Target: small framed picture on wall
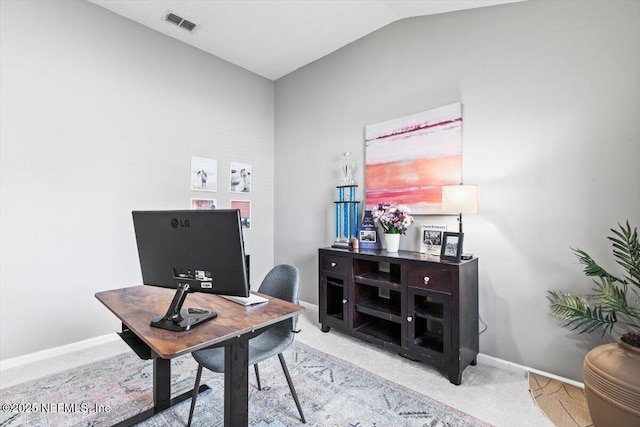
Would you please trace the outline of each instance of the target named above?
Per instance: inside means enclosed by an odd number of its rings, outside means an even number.
[[[200,191],[217,192],[217,160],[213,159],[191,156],[191,190],[196,191]]]
[[[230,162],[230,191],[234,193],[251,193],[251,188],[252,168],[251,164],[234,162]]]
[[[231,200],[230,205],[231,209],[237,209],[240,211],[241,223],[243,229],[251,229],[251,201],[245,200]]]
[[[454,261],[459,262],[461,258],[462,251],[462,247],[464,234],[455,232],[444,232],[442,245],[441,250],[440,258],[444,260]]]
[[[200,199],[192,198],[191,201],[191,209],[198,210],[215,210],[217,206],[217,200],[215,199]]]

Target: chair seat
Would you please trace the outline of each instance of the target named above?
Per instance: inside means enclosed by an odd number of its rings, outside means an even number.
[[[294,338],[292,333],[289,329],[291,325],[291,321],[285,321],[280,325],[276,325],[259,335],[249,340],[249,356],[248,363],[250,366],[282,353],[286,348],[290,346]],[[224,373],[224,347],[216,347],[195,351],[191,354],[195,360],[209,370],[220,373]]]

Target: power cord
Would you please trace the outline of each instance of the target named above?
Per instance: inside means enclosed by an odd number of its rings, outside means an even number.
[[[484,325],[484,329],[483,329],[479,332],[479,336],[480,335],[485,332],[488,328],[488,325],[484,322],[480,316],[479,317],[479,321]]]

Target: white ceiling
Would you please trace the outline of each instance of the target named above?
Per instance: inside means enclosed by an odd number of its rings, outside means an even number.
[[[340,48],[380,28],[402,18],[448,12],[514,2],[522,0],[369,0],[102,0],[87,0],[127,18],[198,48],[269,79],[275,80]],[[192,34],[165,21],[164,17],[169,11],[198,25]]]

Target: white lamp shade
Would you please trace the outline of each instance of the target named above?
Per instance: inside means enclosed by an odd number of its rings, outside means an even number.
[[[478,191],[478,186],[474,185],[448,185],[442,187],[442,213],[478,213],[479,208]]]

